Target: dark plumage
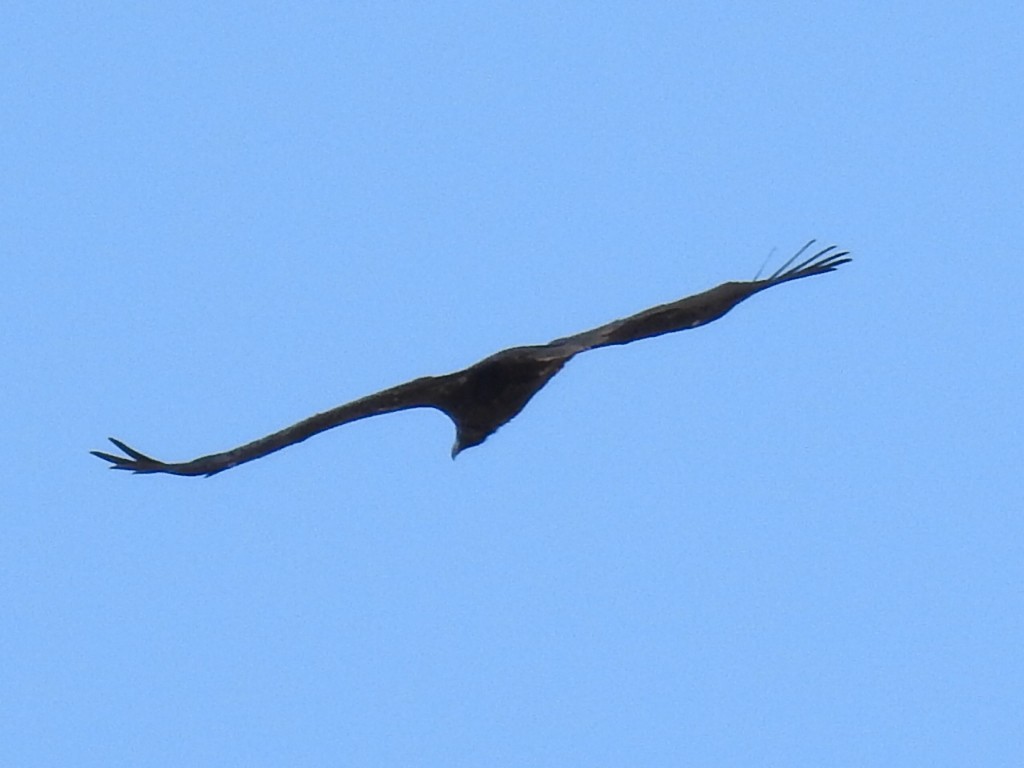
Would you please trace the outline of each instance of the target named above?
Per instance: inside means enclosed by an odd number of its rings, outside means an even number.
[[[277,432],[231,450],[180,463],[164,463],[139,452],[116,439],[109,440],[126,455],[121,456],[93,450],[92,454],[112,464],[111,468],[142,473],[164,473],[180,475],[212,475],[242,463],[262,457],[331,428],[368,417],[411,408],[430,407],[441,410],[454,421],[457,433],[451,456],[480,443],[517,415],[540,389],[576,354],[599,347],[617,345],[699,326],[718,319],[742,301],[763,290],[782,283],[832,271],[851,260],[846,251],[838,252],[831,245],[794,266],[790,266],[812,245],[812,240],[770,277],[742,282],[728,282],[702,293],[642,311],[634,315],[543,345],[515,347],[496,353],[463,370],[445,375],[422,377],[351,402],[313,416]]]

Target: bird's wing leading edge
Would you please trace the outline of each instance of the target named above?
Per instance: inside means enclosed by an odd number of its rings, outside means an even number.
[[[851,260],[848,251],[836,251],[836,246],[830,246],[792,266],[813,244],[813,240],[808,243],[768,278],[743,282],[727,282],[707,291],[672,302],[647,309],[638,313],[577,334],[550,342],[552,346],[569,346],[575,353],[599,347],[626,344],[634,341],[701,326],[721,317],[742,301],[767,288],[786,282],[832,271]]]
[[[421,378],[379,392],[312,416],[274,433],[225,452],[207,455],[183,463],[167,463],[153,458],[114,438],[108,438],[125,456],[91,450],[92,455],[111,463],[111,469],[126,470],[141,474],[162,473],[187,476],[210,476],[235,466],[267,455],[331,428],[376,415],[417,407],[433,407],[447,412],[444,396],[447,376]]]

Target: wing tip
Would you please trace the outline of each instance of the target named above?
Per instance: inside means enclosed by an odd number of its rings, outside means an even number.
[[[145,474],[171,471],[169,465],[155,459],[132,448],[122,441],[112,437],[106,438],[125,455],[121,456],[111,453],[96,450],[88,451],[91,455],[110,463],[109,469],[130,471],[136,474]]]
[[[854,260],[849,250],[837,251],[838,246],[834,244],[820,250],[793,266],[794,262],[806,252],[816,241],[812,239],[803,246],[778,269],[769,277],[762,282],[769,284],[777,284],[783,282],[834,271],[839,267]]]

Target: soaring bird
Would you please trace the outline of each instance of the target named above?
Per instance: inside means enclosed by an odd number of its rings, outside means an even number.
[[[577,354],[600,347],[627,344],[638,340],[701,326],[722,317],[742,301],[767,288],[798,279],[830,272],[851,260],[847,251],[836,251],[836,245],[825,248],[793,266],[814,243],[813,239],[769,277],[739,282],[727,282],[702,293],[651,308],[601,326],[540,345],[512,347],[496,353],[463,370],[439,376],[425,376],[319,413],[274,433],[225,452],[211,454],[181,463],[166,463],[135,450],[118,439],[108,438],[125,456],[92,450],[92,454],[110,463],[112,469],[191,476],[209,476],[290,446],[328,429],[369,417],[412,408],[429,407],[442,411],[455,423],[456,439],[451,452],[453,458],[463,450],[483,443],[489,436],[520,413],[533,396]]]

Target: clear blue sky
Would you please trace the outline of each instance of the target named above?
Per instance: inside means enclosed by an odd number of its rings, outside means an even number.
[[[1024,495],[1021,489],[1024,241],[1024,14],[1019,3],[518,3],[6,3],[0,33],[0,252],[3,256],[3,509],[0,545],[0,764],[14,766],[1021,766],[1024,755]],[[776,266],[811,236],[853,250],[857,261],[838,272],[762,293],[710,327],[580,357],[486,445],[449,460],[453,426],[437,411],[413,411],[357,423],[208,480],[112,473],[87,453],[113,435],[169,461],[229,448],[317,411],[417,376],[459,369],[504,346],[543,341],[754,273],[773,248]]]

